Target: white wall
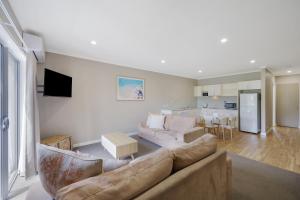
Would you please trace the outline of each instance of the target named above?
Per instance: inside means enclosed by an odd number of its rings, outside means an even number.
[[[266,69],[263,69],[261,72],[261,131],[262,133],[266,133],[270,130],[273,125],[273,105],[274,101],[273,100],[273,87],[274,77],[270,71]]]
[[[298,83],[299,85],[299,100],[300,98],[300,75],[290,75],[286,76],[276,76],[275,78],[275,82],[276,86],[278,84],[285,84]],[[299,125],[298,125],[300,129],[300,105],[299,106]],[[274,120],[276,123],[276,118]],[[299,103],[300,104],[300,100]]]
[[[136,130],[138,123],[146,118],[148,112],[159,112],[162,107],[172,107],[177,108],[187,106],[196,107],[196,99],[193,95],[193,88],[198,81],[184,78],[135,69],[97,62],[61,55],[50,53],[46,53],[46,63],[38,68],[38,80],[39,84],[43,83],[44,66],[51,69],[73,77],[73,94],[72,98],[49,97],[38,95],[40,114],[41,138],[56,134],[68,134],[72,136],[75,143],[80,143],[93,140],[98,140],[101,134],[109,132],[118,131],[131,132]],[[145,101],[116,101],[116,79],[118,75],[140,78],[145,79]]]

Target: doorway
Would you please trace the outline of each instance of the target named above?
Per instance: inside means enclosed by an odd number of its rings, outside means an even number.
[[[276,91],[276,122],[278,126],[291,127],[298,128],[299,126],[299,84],[297,83],[292,83],[288,84],[277,84]]]

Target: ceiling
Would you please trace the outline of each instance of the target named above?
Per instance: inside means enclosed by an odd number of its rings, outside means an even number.
[[[9,0],[12,7],[23,29],[40,35],[44,38],[47,51],[95,60],[130,67],[152,71],[197,79],[257,71],[266,66],[277,75],[285,74],[287,70],[292,70],[292,73],[300,73],[300,0],[294,0],[159,0],[32,0]],[[227,38],[228,42],[223,44],[219,41],[223,38]],[[92,40],[97,41],[96,45],[90,44]],[[249,63],[253,58],[256,63]],[[165,59],[165,63],[160,62]],[[202,69],[202,73],[197,72]]]

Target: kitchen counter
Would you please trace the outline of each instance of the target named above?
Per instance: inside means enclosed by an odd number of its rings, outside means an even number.
[[[237,129],[238,125],[238,111],[237,109],[233,109],[217,108],[202,108],[201,111],[200,115],[202,116],[206,115],[210,115],[212,116],[215,112],[219,117],[223,116],[228,117],[232,117],[236,118],[235,128],[236,127]]]
[[[216,114],[220,117],[235,117],[236,119],[235,127],[238,127],[238,110],[236,109],[229,109],[213,107],[208,107],[210,108],[192,108],[172,109],[163,109],[161,110],[161,114],[165,114],[166,115],[170,114],[183,116],[190,117],[196,117],[197,121],[200,122],[201,117],[206,116],[212,116],[215,114]]]
[[[223,107],[206,107],[208,108],[203,107],[198,109],[208,109],[221,110],[239,110],[237,108],[233,109],[227,109]]]
[[[186,116],[193,116],[200,115],[200,113],[201,109],[195,108],[181,108],[177,109],[163,109],[161,110],[161,114],[166,114],[164,115],[171,114]]]

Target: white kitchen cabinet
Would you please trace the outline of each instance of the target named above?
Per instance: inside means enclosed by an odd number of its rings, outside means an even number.
[[[213,85],[213,95],[211,96],[221,96],[222,94],[222,86],[220,85]]]
[[[223,84],[222,87],[222,95],[220,96],[238,96],[238,84],[236,83],[231,83],[227,84]]]
[[[202,86],[194,86],[194,96],[197,97],[202,96]]]
[[[252,81],[247,81],[239,82],[238,85],[238,89],[241,90],[248,90],[257,89],[261,89],[261,80],[256,80]]]
[[[214,86],[213,85],[209,85],[207,86],[208,90],[207,89],[208,92],[208,96],[214,96]]]
[[[202,92],[208,92],[209,90],[209,85],[203,85],[202,88]]]
[[[202,92],[208,92],[208,96],[220,96],[221,94],[221,85],[204,85],[206,86],[202,86]]]
[[[250,81],[249,86],[248,84],[249,89],[261,89],[261,80],[253,80],[255,81]]]
[[[221,96],[222,94],[222,86],[220,85],[205,85],[203,86],[197,86],[194,88],[194,92],[195,96],[199,94],[199,96],[203,96],[202,95],[203,92],[207,92],[208,94],[208,96]],[[201,87],[201,89],[199,88],[196,87]]]
[[[246,81],[235,83],[222,84],[214,85],[209,85],[195,86],[194,89],[194,96],[196,97],[203,96],[203,93],[206,92],[208,93],[208,96],[238,96],[238,90],[246,90],[261,89],[261,80],[255,80],[251,81]]]

